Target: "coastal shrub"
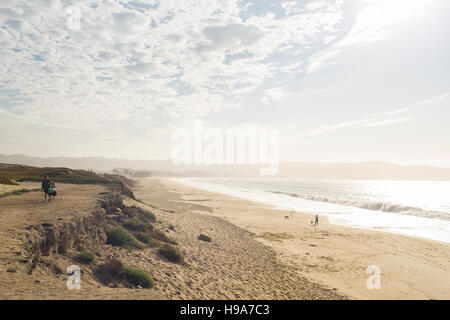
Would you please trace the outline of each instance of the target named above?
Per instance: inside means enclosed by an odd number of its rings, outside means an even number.
[[[136,217],[126,221],[122,224],[126,229],[134,231],[146,232],[149,228],[148,224],[140,220],[140,219]]]
[[[136,239],[143,243],[144,243],[149,247],[153,248],[155,247],[159,247],[160,243],[159,241],[151,237],[151,234],[147,232],[137,232],[133,235],[135,235]]]
[[[156,222],[156,216],[150,211],[146,210],[142,210],[141,209],[140,214],[143,218],[152,222]]]
[[[183,261],[183,258],[181,252],[176,248],[170,245],[167,244],[158,250],[158,252],[159,254],[164,257],[171,262],[178,263]]]
[[[0,176],[0,184],[9,185],[19,185],[19,184],[15,182],[4,176]]]
[[[139,216],[140,210],[138,207],[134,206],[129,207],[123,206],[123,208],[122,208],[124,213],[128,218],[132,218],[137,217]]]
[[[130,198],[135,200],[136,199],[133,193],[124,183],[120,182],[119,186],[120,188],[120,192],[121,194],[126,196]]]
[[[153,248],[159,247],[161,244],[158,240],[151,238],[147,244],[148,247]]]
[[[140,285],[144,288],[151,288],[153,285],[153,279],[144,271],[140,269],[136,268],[129,267],[125,267],[122,274],[125,280],[129,283],[136,286]]]
[[[115,212],[115,208],[124,206],[123,205],[122,200],[122,196],[118,193],[113,192],[109,192],[105,194],[104,194],[102,198],[101,204],[104,209],[109,213],[113,208]]]
[[[119,281],[128,283],[135,286],[141,286],[144,288],[150,288],[154,285],[154,280],[144,271],[140,269],[126,266],[120,261],[116,259],[108,261],[94,269],[93,272],[94,276],[104,285],[109,285],[110,283],[119,282]]]
[[[83,250],[82,250],[80,254],[77,256],[77,260],[82,263],[85,264],[89,264],[95,261],[95,255],[90,251],[85,249]]]
[[[134,235],[136,238],[138,240],[143,243],[148,244],[151,239],[152,239],[149,233],[143,232],[135,232]]]
[[[162,242],[163,242],[176,245],[177,243],[176,241],[172,239],[167,236],[162,232],[159,230],[155,229],[150,232],[151,237]]]
[[[0,194],[0,198],[6,197],[12,195],[20,195],[24,193],[26,193],[39,191],[42,189],[18,189],[20,190],[16,190]]]
[[[107,242],[105,243],[115,246],[119,246],[129,250],[136,249],[140,249],[143,247],[134,236],[125,229],[124,228],[119,226],[112,229],[107,232]]]
[[[99,279],[101,283],[107,285],[112,282],[119,280],[125,269],[125,267],[121,261],[115,259],[113,260],[107,261],[107,262],[101,265],[93,271],[94,275]]]

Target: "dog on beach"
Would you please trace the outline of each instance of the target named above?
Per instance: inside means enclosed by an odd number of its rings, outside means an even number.
[[[285,215],[284,218],[286,220],[293,218],[292,217],[292,213],[294,212],[290,212],[289,215]]]

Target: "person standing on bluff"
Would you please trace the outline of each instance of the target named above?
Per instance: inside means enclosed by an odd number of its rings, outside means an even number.
[[[51,182],[49,178],[48,180],[48,176],[45,176],[43,181],[42,182],[42,186],[41,188],[44,193],[44,201],[46,201],[48,195],[48,201],[50,201],[50,199],[51,195],[48,192],[48,191],[51,186]]]
[[[314,226],[318,226],[319,224],[319,217],[317,213],[315,216],[315,219]]]

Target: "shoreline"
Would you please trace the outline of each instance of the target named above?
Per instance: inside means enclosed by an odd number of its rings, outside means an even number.
[[[437,234],[429,231],[424,233],[423,226],[427,226],[431,223],[440,225],[444,224],[450,228],[450,223],[446,220],[442,220],[430,219],[426,217],[379,210],[372,210],[360,207],[353,207],[354,209],[365,210],[364,215],[358,219],[341,218],[341,214],[320,213],[320,210],[313,214],[317,214],[332,224],[345,227],[393,234],[434,241],[446,244],[450,244],[450,240],[447,235],[444,239],[440,230]],[[310,213],[316,209],[309,210],[304,208],[304,206],[309,206],[309,203],[301,204],[291,204],[291,195],[281,192],[272,192],[268,193],[282,194],[285,198],[267,200],[260,196],[267,193],[267,191],[257,190],[243,190],[233,189],[221,184],[216,185],[221,187],[216,187],[214,183],[202,182],[195,180],[197,178],[170,178],[170,180],[195,189],[207,191],[238,199],[244,200],[261,204],[269,207],[275,210],[279,210],[289,212],[306,213]],[[372,220],[375,214],[377,219],[393,221],[399,218],[404,219],[415,219],[415,226],[422,226],[422,229],[418,228],[412,229],[411,224],[405,224],[400,227],[397,225],[372,226],[366,222]],[[346,208],[346,204],[331,203]],[[278,205],[283,201],[289,202],[289,204]],[[301,199],[307,202],[315,202],[305,199]],[[261,195],[257,196],[258,191]],[[212,188],[209,191],[208,187]],[[339,211],[339,209],[334,210]]]
[[[313,280],[337,289],[344,294],[356,299],[450,299],[450,285],[447,281],[450,277],[450,245],[446,243],[412,236],[334,224],[322,218],[318,228],[311,227],[312,214],[274,208],[269,205],[191,187],[172,179],[157,178],[168,190],[179,193],[184,202],[200,204],[211,208],[211,212],[200,213],[219,217],[256,235],[255,239],[275,250],[282,261],[300,270],[299,274]],[[366,282],[370,274],[366,273],[367,267],[377,265],[381,270],[381,290],[367,290]]]
[[[105,243],[103,230],[108,224],[106,215],[95,224],[86,222],[87,229],[77,231],[65,253],[55,249],[59,242],[54,242],[50,255],[40,255],[31,270],[27,268],[34,258],[27,245],[29,240],[46,241],[47,233],[37,232],[43,225],[62,233],[68,225],[77,226],[85,219],[92,219],[99,208],[98,201],[106,190],[103,186],[60,184],[60,195],[51,203],[43,202],[42,195],[37,193],[22,194],[0,199],[2,212],[0,234],[4,245],[0,251],[0,284],[4,289],[0,295],[4,299],[157,299],[304,300],[371,299],[449,299],[450,257],[450,246],[432,241],[334,225],[321,218],[319,228],[310,227],[311,214],[280,210],[258,203],[188,187],[165,178],[142,179],[132,188],[137,200],[125,197],[124,204],[130,207],[134,205],[153,212],[157,218],[153,226],[174,240],[186,263],[175,264],[158,255],[158,247],[149,247],[132,251]],[[156,281],[153,289],[106,286],[98,281],[92,270],[112,257],[118,259],[131,266],[146,271]],[[74,264],[79,253],[78,240],[80,245],[95,252],[97,258],[92,266],[82,266],[84,270],[82,289],[73,291],[67,289],[64,271],[67,266]],[[381,268],[381,290],[368,290],[366,268],[375,264]],[[202,234],[210,238],[210,243],[201,239]]]

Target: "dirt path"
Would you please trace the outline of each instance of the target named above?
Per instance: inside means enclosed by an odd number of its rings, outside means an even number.
[[[28,227],[45,223],[53,223],[89,215],[96,206],[100,193],[105,191],[105,187],[93,185],[80,185],[58,184],[58,197],[49,203],[44,201],[41,192],[33,192],[25,194],[0,198],[0,274],[0,299],[161,299],[166,298],[153,290],[138,290],[123,288],[110,288],[101,286],[89,276],[85,277],[80,290],[68,290],[66,285],[67,277],[64,273],[67,266],[75,264],[69,255],[63,255],[43,257],[37,269],[31,274],[27,274],[23,262],[29,258],[24,246],[27,242],[26,234]],[[33,188],[39,188],[40,184],[34,184]],[[28,183],[27,188],[31,187]]]
[[[22,248],[26,240],[25,236],[28,226],[46,223],[52,223],[58,220],[66,220],[76,216],[88,215],[95,206],[99,197],[99,193],[105,190],[104,187],[88,185],[83,186],[75,185],[68,185],[58,184],[58,196],[50,202],[45,202],[41,192],[32,192],[20,195],[14,195],[3,198],[0,198],[0,243],[2,244],[0,248],[0,275],[9,269],[21,269],[19,260],[24,253]],[[37,182],[33,188],[39,188],[40,186]],[[12,259],[11,256],[16,256],[16,259]]]

